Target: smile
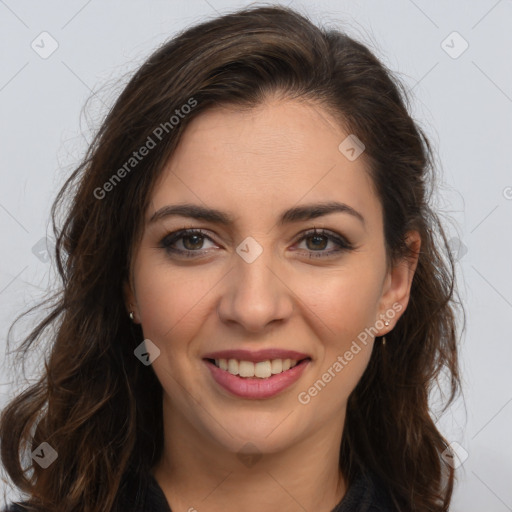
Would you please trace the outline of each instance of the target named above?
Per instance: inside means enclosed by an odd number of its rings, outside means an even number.
[[[245,378],[249,377],[268,378],[275,374],[279,374],[292,368],[297,364],[298,360],[288,359],[276,359],[263,361],[255,363],[251,361],[232,359],[213,359],[215,365],[223,370],[227,371],[233,375],[238,375]]]
[[[298,380],[311,361],[309,357],[301,360],[285,359],[275,359],[256,362],[233,359],[203,359],[207,366],[215,382],[225,390],[239,397],[251,399],[261,399],[273,397],[292,385]]]

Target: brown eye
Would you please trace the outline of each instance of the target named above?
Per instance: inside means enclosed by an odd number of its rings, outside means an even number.
[[[194,229],[186,229],[174,232],[167,235],[161,240],[160,245],[163,248],[168,252],[189,257],[195,257],[200,255],[205,251],[204,244],[205,240],[213,241],[200,230]],[[178,247],[181,242],[182,248]]]
[[[343,251],[352,250],[353,246],[342,236],[325,230],[319,230],[314,229],[307,232],[300,238],[299,242],[305,241],[306,248],[309,252],[309,258],[328,257],[337,254]],[[333,250],[325,251],[326,248],[330,242],[334,243],[335,248]]]
[[[311,243],[308,249],[315,250],[320,249],[325,249],[325,248],[329,241],[327,237],[324,235],[311,235],[305,238],[305,240],[311,241]]]
[[[181,237],[182,242],[184,247],[188,250],[192,250],[201,249],[204,241],[204,237],[201,235],[193,234],[191,235],[186,235]]]

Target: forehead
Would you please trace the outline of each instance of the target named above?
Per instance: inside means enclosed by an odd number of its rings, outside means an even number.
[[[338,147],[349,136],[326,110],[314,104],[290,100],[273,100],[250,110],[223,107],[204,111],[191,121],[174,153],[167,163],[153,192],[149,214],[168,204],[183,202],[193,202],[228,211],[243,219],[252,217],[261,220],[269,214],[271,220],[285,208],[304,203],[340,201],[359,211],[364,211],[369,223],[378,227],[381,222],[381,208],[366,167],[364,154],[352,161]]]

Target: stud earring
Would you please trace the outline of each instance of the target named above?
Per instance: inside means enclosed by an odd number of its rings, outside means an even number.
[[[134,315],[133,311],[130,311],[129,316],[133,323],[134,319]]]
[[[389,326],[390,324],[391,323],[387,320],[385,320],[384,324],[385,326]]]

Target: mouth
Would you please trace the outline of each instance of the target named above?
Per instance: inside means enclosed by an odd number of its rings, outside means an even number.
[[[309,357],[297,360],[285,359],[273,359],[255,362],[245,360],[204,358],[203,360],[208,368],[215,383],[230,394],[240,398],[251,399],[267,399],[277,395],[297,382],[313,360]]]
[[[310,356],[299,360],[287,358],[285,359],[268,359],[263,361],[255,362],[244,360],[220,358],[218,359],[206,358],[204,359],[218,368],[240,378],[248,378],[267,379],[271,378],[275,375],[279,375],[284,373],[301,364],[306,361],[311,361]]]

